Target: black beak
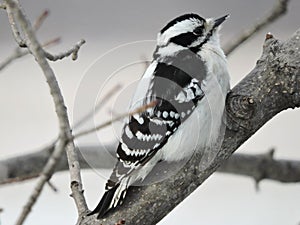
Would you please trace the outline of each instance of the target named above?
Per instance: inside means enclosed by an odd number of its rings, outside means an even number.
[[[220,18],[216,19],[215,18],[214,24],[214,28],[215,28],[222,24],[229,16],[229,15],[230,14],[226,15]]]

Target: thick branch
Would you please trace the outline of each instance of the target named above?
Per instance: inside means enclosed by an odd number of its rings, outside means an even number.
[[[175,175],[159,183],[151,185],[139,187],[133,187],[129,192],[123,205],[114,212],[108,215],[105,220],[97,221],[95,216],[86,217],[81,224],[98,224],[109,225],[113,224],[121,218],[126,220],[126,224],[156,224],[184,199],[206,180],[212,173],[216,171],[221,164],[232,155],[235,150],[250,137],[261,127],[274,116],[283,110],[300,106],[300,55],[299,51],[300,41],[300,28],[287,42],[281,42],[269,37],[264,46],[263,53],[256,66],[239,84],[234,87],[227,97],[226,107],[227,111],[227,127],[222,147],[213,161],[208,167],[202,170],[199,164],[201,156],[196,155]]]
[[[264,154],[255,155],[241,154],[234,154],[227,160],[218,168],[218,172],[234,174],[252,177],[257,183],[264,179],[268,179],[282,182],[286,183],[291,182],[300,182],[300,160],[279,160],[273,158],[273,150]]]
[[[234,153],[229,159],[224,162],[217,172],[248,176],[254,178],[257,182],[263,179],[269,179],[282,182],[300,182],[300,161],[296,160],[284,160],[274,159],[271,154],[261,154],[257,155],[239,154]],[[51,145],[51,147],[47,147],[39,151],[26,155],[11,158],[0,161],[0,185],[18,182],[36,177],[40,174],[51,153],[54,149],[54,145]],[[82,169],[98,168],[101,169],[111,169],[117,160],[113,157],[115,154],[116,144],[109,144],[104,146],[82,146],[78,153],[79,157],[78,159]],[[56,172],[61,171],[67,171],[69,168],[65,153],[61,158],[57,167],[56,168]]]

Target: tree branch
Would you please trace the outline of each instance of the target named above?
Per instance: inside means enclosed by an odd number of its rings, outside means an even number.
[[[248,176],[254,178],[254,180],[258,182],[264,179],[268,179],[285,183],[292,182],[300,182],[300,160],[286,160],[274,159],[272,154],[271,153],[252,155],[235,153],[227,160],[223,162],[217,172]],[[43,149],[30,154],[20,156],[0,161],[0,185],[19,182],[39,176],[51,153],[55,149],[53,144],[51,148],[47,147]],[[84,146],[80,147],[80,150],[76,149],[81,169],[89,169],[93,168],[104,169],[112,169],[116,162],[116,159],[111,156],[114,156],[117,143],[112,143],[104,146]],[[63,154],[56,168],[56,172],[69,170],[66,154]]]
[[[27,47],[26,42],[20,34],[15,16],[12,12],[10,7],[6,7],[6,3],[4,3],[4,6],[7,12],[8,17],[9,21],[13,34],[14,37],[19,46],[19,48],[16,48],[12,55],[0,64],[0,70],[1,70],[14,60],[19,58],[29,53],[28,49],[22,51],[20,48],[26,48]],[[78,42],[71,48],[70,49],[55,55],[49,53],[42,48],[41,49],[44,53],[48,60],[55,61],[63,59],[68,56],[72,55],[72,60],[76,60],[78,58],[78,54],[79,50],[81,47],[85,42],[86,41],[82,39]],[[41,26],[49,14],[49,10],[45,10],[36,20],[32,28],[36,32]],[[19,3],[15,1],[14,3],[19,9],[20,7]],[[49,41],[45,44],[53,43],[53,41]]]
[[[23,223],[42,190],[45,183],[49,180],[53,173],[54,169],[66,147],[67,155],[71,177],[71,183],[72,195],[75,201],[79,215],[81,215],[88,209],[83,195],[79,164],[74,144],[66,108],[63,97],[54,73],[45,57],[45,53],[38,41],[31,25],[21,10],[17,2],[13,0],[5,0],[7,11],[12,23],[11,26],[17,42],[21,39],[18,29],[19,26],[26,38],[21,40],[25,45],[34,57],[41,68],[44,74],[50,89],[59,123],[60,133],[58,141],[51,156],[47,162],[40,176],[37,184],[33,192],[23,210],[16,224],[19,225],[23,224]],[[75,52],[77,53],[79,47]]]
[[[0,71],[2,70],[11,63],[15,60],[29,54],[29,53],[28,49],[22,49],[19,47],[17,47],[13,52],[10,56],[8,56],[5,60],[0,63]],[[46,47],[47,47],[51,45],[57,44],[60,40],[60,38],[55,38],[46,42],[41,46]]]
[[[33,25],[33,29],[36,31],[41,27],[44,21],[45,21],[49,14],[49,11],[48,10],[44,10],[41,14],[36,20]]]
[[[285,183],[296,182],[300,182],[300,160],[282,160],[273,158],[274,148],[268,152],[264,154],[251,155],[245,154],[234,154],[227,160],[218,168],[218,172],[225,173],[247,176],[254,178],[257,184],[264,179],[268,179]]]
[[[3,4],[3,7],[8,10],[7,10],[10,25],[13,32],[13,35],[15,39],[19,46],[13,52],[9,57],[2,62],[0,64],[0,71],[3,69],[13,61],[30,53],[29,49],[25,49],[23,48],[27,47],[24,39],[22,38],[20,33],[14,16],[11,11],[11,9],[6,7],[6,4]],[[50,61],[55,61],[63,59],[68,56],[72,55],[72,60],[76,60],[78,57],[78,53],[81,47],[85,42],[86,41],[82,39],[79,41],[72,47],[70,49],[58,54],[54,55],[46,51],[42,48],[42,50],[46,56]],[[49,11],[48,10],[44,10],[41,14],[35,21],[32,27],[33,30],[36,31],[40,28],[45,20],[48,16],[49,15]],[[41,46],[45,47],[54,43],[58,43],[59,39],[60,38],[56,38],[48,41],[44,44]],[[14,3],[20,7],[18,2]]]
[[[260,30],[272,23],[274,22],[282,16],[287,13],[287,8],[289,1],[290,0],[277,0],[277,1],[269,13],[267,13],[264,17],[259,20],[252,26],[241,32],[241,34],[237,35],[237,37],[230,42],[225,45],[224,50],[225,54],[227,55],[231,54],[234,50],[255,34]]]
[[[58,54],[57,55],[53,55],[45,51],[44,52],[44,53],[48,60],[55,61],[63,59],[68,56],[72,55],[72,60],[76,60],[78,57],[78,51],[79,51],[81,46],[85,43],[85,40],[81,39],[80,41],[76,43],[73,47],[66,51]]]
[[[228,95],[226,105],[227,117],[225,137],[221,149],[208,167],[202,170],[199,164],[202,155],[197,154],[175,175],[161,182],[150,185],[137,187],[132,187],[129,191],[123,205],[108,215],[105,219],[97,221],[95,215],[87,217],[80,223],[82,225],[113,224],[121,218],[125,218],[126,224],[156,224],[184,199],[206,180],[210,175],[216,171],[223,162],[231,156],[236,149],[250,137],[261,127],[274,116],[283,110],[300,106],[300,53],[297,49],[300,45],[300,28],[291,38],[285,42],[279,41],[269,36],[264,45],[263,53],[256,66],[240,83],[236,85]]]

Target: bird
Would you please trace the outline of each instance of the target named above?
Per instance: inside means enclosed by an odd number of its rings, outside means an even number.
[[[230,88],[230,79],[225,55],[220,45],[219,31],[222,23],[227,19],[228,15],[215,19],[210,17],[206,19],[195,13],[187,13],[173,19],[160,30],[157,36],[157,41],[152,60],[139,82],[130,103],[130,110],[155,102],[154,106],[148,108],[144,111],[129,115],[125,122],[116,152],[117,162],[105,186],[105,192],[99,203],[89,215],[97,214],[97,219],[101,219],[124,201],[128,188],[139,181],[143,181],[156,165],[161,161],[174,162],[189,158],[197,151],[206,147],[212,147],[218,140],[220,133],[225,104],[226,95]]]

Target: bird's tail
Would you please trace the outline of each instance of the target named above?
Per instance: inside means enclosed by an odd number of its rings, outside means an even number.
[[[106,191],[102,197],[100,201],[94,210],[90,213],[88,215],[98,214],[97,219],[99,219],[103,217],[106,213],[112,209],[113,209],[119,205],[121,205],[125,197],[129,184],[130,177],[124,177],[120,182],[109,188]]]

